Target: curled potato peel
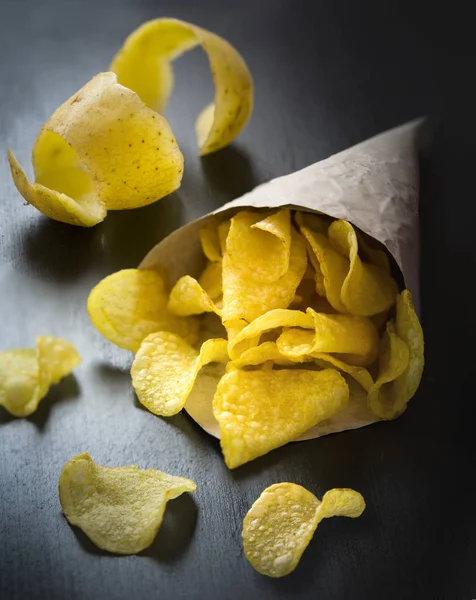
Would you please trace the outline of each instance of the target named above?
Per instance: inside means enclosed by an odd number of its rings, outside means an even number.
[[[284,481],[266,488],[252,506],[245,517],[243,524],[242,536],[245,556],[250,563],[259,573],[272,577],[282,577],[291,573],[297,566],[303,553],[309,544],[320,522],[325,518],[340,516],[355,518],[359,517],[365,509],[365,501],[360,493],[348,488],[338,488],[328,491],[321,500],[302,486]]]
[[[60,475],[58,488],[61,507],[66,518],[71,525],[81,528],[96,546],[111,553],[122,554],[136,554],[149,546],[154,540],[162,522],[167,502],[176,498],[185,492],[196,492],[196,485],[192,480],[181,477],[172,476],[154,469],[142,469],[136,466],[104,467],[96,464],[86,452],[73,458],[65,465]]]
[[[234,139],[245,125],[251,114],[253,106],[253,81],[247,66],[240,54],[227,41],[215,34],[189,23],[173,19],[156,19],[145,23],[129,35],[122,47],[111,63],[110,69],[117,73],[119,82],[137,92],[147,106],[159,111],[163,110],[167,104],[173,87],[173,72],[171,62],[187,51],[200,44],[208,57],[215,85],[215,102],[205,107],[197,119],[196,132],[201,156],[227,146]]]
[[[29,183],[21,167],[9,149],[8,155],[13,178],[17,188],[27,201],[47,216],[66,223],[90,227],[103,220],[108,210],[136,208],[152,203],[180,187],[183,171],[183,157],[166,119],[146,106],[135,92],[119,84],[115,73],[107,72],[96,76],[61,106],[44,125],[34,145],[32,159],[35,175],[35,183]]]

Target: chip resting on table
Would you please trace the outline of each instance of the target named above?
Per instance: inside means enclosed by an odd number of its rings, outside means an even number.
[[[84,453],[73,458],[64,466],[59,479],[59,498],[63,512],[69,523],[82,529],[95,545],[104,550],[118,554],[136,554],[149,546],[156,536],[162,522],[167,502],[176,498],[185,492],[196,492],[196,484],[190,479],[173,476],[154,469],[141,469],[136,466],[106,467],[97,465],[88,454]]]

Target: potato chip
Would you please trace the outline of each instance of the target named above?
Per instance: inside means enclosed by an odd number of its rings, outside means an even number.
[[[321,296],[325,296],[334,309],[339,312],[344,313],[348,312],[346,307],[341,299],[341,294],[342,286],[349,271],[350,264],[347,258],[338,253],[332,246],[326,236],[321,233],[316,233],[310,229],[304,226],[300,228],[303,235],[308,243],[308,249],[313,264],[316,271],[316,292]]]
[[[196,377],[202,366],[212,362],[228,362],[227,341],[223,339],[209,339],[203,344],[199,353],[184,340],[175,334],[167,332],[156,332],[146,337],[136,355],[131,368],[132,382],[138,398],[143,405],[154,414],[162,416],[171,416],[181,411],[193,387]]]
[[[253,80],[245,62],[238,52],[224,39],[206,30],[189,23],[172,19],[156,19],[145,23],[129,35],[120,51],[113,60],[110,69],[117,73],[120,83],[136,91],[148,106],[162,112],[167,103],[173,87],[173,74],[171,63],[185,52],[200,44],[208,57],[215,85],[215,97],[214,104],[206,106],[199,116],[196,127],[201,156],[227,146],[237,136],[248,120],[253,108]]]
[[[365,502],[360,493],[350,489],[334,489],[327,492],[321,501],[304,487],[293,483],[284,482],[273,485],[265,489],[249,510],[244,520],[242,534],[245,556],[255,570],[264,575],[277,578],[290,574],[297,566],[304,551],[309,544],[318,525],[324,517],[343,516],[355,518],[361,515],[365,508]]]
[[[50,218],[75,225],[92,226],[104,219],[108,209],[129,209],[147,205],[169,194],[180,186],[183,170],[183,158],[173,134],[165,118],[146,107],[137,94],[119,84],[115,73],[100,73],[62,105],[44,125],[34,145],[32,159],[35,175],[35,183],[31,184],[10,150],[8,156],[13,178],[18,190],[28,202]]]
[[[231,225],[231,219],[220,222],[217,229],[220,246],[221,254],[222,258],[226,251],[226,242]]]
[[[159,331],[168,331],[178,334],[191,343],[195,343],[198,333],[198,323],[193,317],[178,317],[170,313],[167,308],[167,296],[163,280],[157,272],[152,270],[126,269],[112,274],[100,281],[90,293],[87,304],[88,313],[94,326],[107,339],[118,346],[136,353],[144,338],[151,333]]]
[[[81,361],[80,355],[72,344],[63,339],[51,336],[37,336],[36,341],[36,351],[32,349],[13,350],[0,352],[0,404],[15,417],[26,417],[35,412],[40,402],[47,394],[51,385],[58,383],[62,378],[69,374]]]
[[[227,364],[227,371],[248,366],[254,366],[267,363],[282,365],[287,365],[305,362],[312,362],[313,359],[304,356],[302,357],[286,357],[281,354],[275,342],[268,341],[248,349],[241,353],[238,357]]]
[[[236,267],[252,279],[265,282],[275,282],[287,272],[289,267],[291,237],[290,210],[282,210],[271,214],[245,211],[238,212],[231,220],[231,224],[226,241],[226,249],[230,259]]]
[[[199,238],[203,252],[208,260],[212,262],[216,262],[221,261],[222,255],[217,225],[213,219],[209,219],[205,225],[199,229]]]
[[[257,318],[245,327],[229,341],[229,354],[232,359],[237,358],[246,347],[242,346],[241,343],[250,339],[255,339],[259,342],[260,337],[264,332],[281,327],[297,327],[314,330],[314,320],[311,314],[307,314],[301,311],[286,309],[273,309]]]
[[[285,444],[293,440],[319,422],[330,417],[344,408],[348,402],[349,394],[348,387],[342,376],[334,369],[319,371],[304,370],[248,371],[238,369],[227,372],[219,383],[213,402],[213,413],[220,426],[221,446],[227,466],[232,469]]]
[[[296,291],[305,271],[307,263],[307,257],[303,238],[291,227],[291,241],[289,269],[280,279],[274,282],[259,282],[248,277],[231,259],[227,251],[223,258],[223,321],[234,319],[243,319],[250,322],[266,312],[278,308],[287,308],[294,298]]]
[[[349,315],[317,313],[309,308],[307,312],[314,319],[314,331],[292,328],[282,333],[277,341],[278,350],[285,356],[293,357],[306,355],[311,356],[321,353],[338,353],[338,358],[352,365],[363,366],[372,364],[377,356],[379,345],[378,334],[371,320],[367,318]]]
[[[328,368],[331,366],[343,372],[348,374],[364,388],[364,390],[368,392],[373,387],[374,383],[373,379],[368,370],[364,367],[354,366],[349,364],[344,361],[339,359],[332,355],[327,353],[317,353],[312,355],[312,356],[322,368]]]
[[[324,235],[327,235],[328,228],[331,220],[328,216],[323,214],[313,213],[301,211],[295,211],[295,220],[297,224],[300,229],[304,227],[311,230],[316,233],[320,233]]]
[[[66,518],[71,525],[79,527],[90,539],[98,547],[109,552],[119,554],[137,554],[153,543],[162,522],[167,502],[176,498],[185,492],[196,492],[196,485],[192,480],[181,477],[172,476],[152,468],[142,469],[136,466],[105,467],[95,464],[87,452],[73,458],[65,465],[60,475],[58,488],[61,507]]]
[[[183,317],[202,314],[205,312],[214,312],[220,316],[221,312],[200,285],[197,280],[187,275],[180,278],[176,283],[172,289],[168,301],[167,308],[172,314]]]
[[[313,277],[314,281],[315,289],[318,295],[324,297],[326,296],[326,291],[324,283],[324,279],[316,253],[313,249],[311,231],[315,233],[319,233],[326,236],[329,224],[329,219],[317,214],[301,212],[297,211],[295,217],[301,232],[306,240],[306,246],[309,258],[314,269]]]
[[[423,371],[424,361],[423,351],[424,346],[422,329],[413,307],[410,293],[406,289],[397,299],[397,312],[395,329],[390,322],[382,339],[382,347],[379,359],[379,373],[376,381],[368,396],[369,407],[380,419],[393,419],[405,411],[408,402],[415,394],[419,385]]]
[[[360,316],[372,316],[387,310],[394,305],[398,291],[398,287],[392,276],[381,268],[371,264],[362,262],[358,254],[358,242],[356,233],[352,225],[348,221],[338,220],[330,225],[328,232],[330,243],[350,261],[349,271],[342,285],[341,294],[341,299],[349,313]]]
[[[198,282],[201,287],[212,300],[216,300],[222,297],[223,292],[222,281],[222,264],[221,260],[216,262],[209,262],[199,277]]]
[[[378,267],[387,273],[391,273],[390,261],[388,253],[379,243],[369,236],[358,230],[356,231],[358,242],[359,254],[365,262],[370,263]]]

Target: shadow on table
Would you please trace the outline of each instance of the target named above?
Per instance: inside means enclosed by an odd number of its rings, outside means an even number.
[[[197,507],[192,497],[188,494],[184,494],[178,498],[167,503],[163,521],[157,534],[152,544],[137,555],[155,559],[157,562],[171,563],[179,559],[186,549],[194,534],[197,520]],[[80,528],[74,527],[72,529],[79,543],[86,552],[98,556],[120,556],[97,547]]]
[[[245,151],[236,146],[230,146],[215,153],[205,156],[201,158],[201,163],[205,177],[212,188],[226,196],[225,201],[230,201],[250,191],[256,186],[258,182],[254,173],[250,158]]]
[[[34,424],[40,431],[43,430],[49,418],[52,408],[58,403],[68,403],[76,399],[80,393],[80,388],[75,376],[71,374],[63,379],[57,384],[52,387],[45,398],[41,400],[37,410],[31,415],[24,418],[28,421]],[[0,425],[8,423],[17,419],[2,407],[0,407]]]
[[[106,263],[111,270],[129,267],[136,267],[148,251],[160,240],[182,224],[182,201],[176,192],[150,205],[137,209],[125,211],[110,211],[103,222],[91,228],[78,227],[54,221],[41,215],[36,225],[28,229],[16,242],[15,254],[31,273],[56,282],[63,283],[73,282],[78,276],[96,264]]]

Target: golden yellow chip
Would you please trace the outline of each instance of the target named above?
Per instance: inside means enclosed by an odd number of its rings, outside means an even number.
[[[178,317],[170,313],[167,308],[167,295],[163,279],[156,271],[136,269],[125,269],[108,276],[96,285],[91,292],[88,299],[87,307],[92,323],[105,338],[120,347],[134,352],[138,350],[144,338],[151,333],[159,331],[168,331],[178,334],[191,343],[195,343],[198,333],[198,323],[193,317]]]
[[[344,408],[349,400],[348,386],[342,376],[334,369],[319,371],[286,369],[274,371],[246,371],[238,369],[227,372],[219,383],[213,402],[213,413],[220,426],[221,446],[227,466],[232,469],[285,444],[296,439],[300,435],[321,421],[330,417]]]
[[[209,262],[199,277],[198,282],[201,287],[208,295],[211,300],[216,300],[222,297],[223,292],[222,281],[222,263],[220,258],[220,261],[213,262]]]
[[[267,363],[282,365],[287,365],[306,362],[313,362],[313,358],[304,357],[286,357],[281,354],[275,342],[268,341],[250,348],[241,353],[237,358],[227,363],[227,371],[238,368],[250,366],[254,366]]]
[[[58,221],[90,227],[103,220],[108,209],[131,209],[150,204],[180,187],[183,171],[183,158],[170,127],[164,117],[145,106],[136,93],[118,84],[115,73],[100,73],[62,105],[44,125],[34,145],[32,159],[35,175],[35,183],[31,184],[11,151],[8,156],[15,185],[24,198],[44,214]]]
[[[243,58],[226,40],[206,30],[189,23],[172,19],[156,19],[145,23],[129,35],[120,51],[114,58],[110,68],[118,74],[119,82],[137,92],[144,102],[150,107],[162,112],[167,103],[173,88],[173,74],[171,63],[186,51],[200,44],[208,57],[215,85],[215,103],[204,108],[196,123],[197,138],[201,156],[215,151],[229,144],[243,128],[252,112],[253,104],[253,83],[251,75]]]
[[[51,336],[37,336],[36,341],[36,351],[32,349],[15,350],[0,352],[0,404],[15,417],[26,417],[35,412],[40,402],[47,394],[51,385],[58,383],[62,378],[69,374],[81,361],[79,354],[72,344],[63,339]]]
[[[237,358],[247,347],[241,344],[251,339],[259,341],[260,337],[264,332],[281,327],[297,327],[314,330],[314,320],[311,314],[307,314],[301,311],[286,309],[275,309],[267,312],[256,319],[246,326],[229,341],[229,354],[232,359]]]
[[[205,225],[199,229],[199,237],[203,253],[209,261],[214,262],[221,261],[222,255],[218,233],[218,227],[214,219],[209,219]]]
[[[328,233],[330,241],[338,251],[350,261],[349,269],[341,288],[341,300],[349,313],[361,316],[371,316],[385,311],[394,305],[398,292],[398,287],[394,279],[388,272],[373,264],[362,262],[358,254],[358,241],[356,233],[352,225],[348,221],[338,220],[330,225]]]
[[[365,509],[365,502],[360,493],[350,489],[334,489],[327,492],[321,501],[313,494],[300,485],[286,482],[272,485],[264,490],[245,516],[242,534],[245,556],[255,570],[264,575],[277,578],[290,574],[297,566],[304,551],[310,542],[318,525],[323,518],[334,516],[359,517]]]
[[[252,279],[265,282],[275,282],[287,272],[289,267],[291,236],[290,210],[282,210],[271,214],[245,211],[237,213],[231,220],[231,224],[226,241],[226,248],[230,261],[240,270]]]
[[[371,320],[367,318],[349,315],[317,313],[309,307],[307,314],[312,316],[314,321],[314,331],[292,328],[283,332],[277,340],[278,350],[285,356],[294,357],[306,355],[311,356],[321,353],[338,353],[338,358],[352,365],[365,366],[372,364],[377,357],[379,345],[378,334]]]
[[[397,299],[397,313],[395,330],[391,322],[387,325],[387,329],[382,338],[382,346],[379,359],[379,373],[376,381],[368,396],[369,408],[379,417],[383,419],[393,419],[405,411],[408,402],[416,392],[421,379],[424,363],[424,346],[422,329],[413,307],[410,293],[406,289]]]
[[[184,340],[175,334],[166,332],[157,332],[146,337],[136,355],[131,368],[132,382],[138,398],[143,405],[154,414],[162,416],[171,416],[181,411],[193,387],[196,377],[202,366],[212,362],[228,362],[227,341],[223,339],[210,339],[203,343],[199,353]]]
[[[312,356],[322,368],[327,368],[331,366],[343,372],[348,374],[364,388],[364,390],[368,392],[373,387],[374,383],[373,379],[368,370],[364,367],[354,366],[349,364],[344,361],[339,359],[332,355],[327,353],[314,353]]]
[[[217,229],[218,233],[221,254],[222,258],[226,251],[226,244],[227,238],[231,225],[231,219],[220,222]]]
[[[369,236],[360,231],[356,230],[358,241],[359,254],[365,262],[370,263],[378,267],[389,274],[391,271],[389,255],[381,246],[379,248],[377,242]]]
[[[63,512],[69,523],[82,529],[95,545],[104,550],[118,554],[136,554],[149,546],[156,536],[162,522],[167,502],[176,498],[185,492],[196,492],[196,485],[192,480],[181,477],[172,476],[154,469],[142,469],[136,466],[104,467],[97,465],[88,454],[84,453],[73,458],[65,465],[60,475],[58,488],[60,501]]]
[[[167,306],[168,309],[172,314],[183,317],[202,314],[205,312],[214,312],[220,316],[221,312],[200,285],[197,280],[187,275],[180,278],[171,290]]]
[[[349,260],[334,249],[325,235],[321,233],[317,233],[302,225],[301,231],[307,242],[310,256],[314,256],[313,265],[316,271],[316,292],[321,296],[325,296],[334,309],[339,312],[344,313],[348,312],[346,307],[342,301],[341,296],[342,286],[349,271]]]
[[[323,216],[311,213],[305,213],[297,211],[295,218],[301,232],[306,240],[306,246],[309,258],[314,269],[313,277],[314,281],[315,289],[318,295],[324,297],[326,296],[326,291],[324,283],[324,277],[320,267],[319,261],[316,253],[313,247],[313,238],[310,232],[319,233],[326,236],[329,224],[329,219]]]
[[[266,312],[278,308],[287,308],[295,297],[296,290],[304,274],[307,264],[307,257],[303,238],[291,227],[291,241],[289,269],[279,280],[272,282],[264,282],[253,280],[239,268],[226,251],[223,260],[223,320],[240,319],[250,322]]]

